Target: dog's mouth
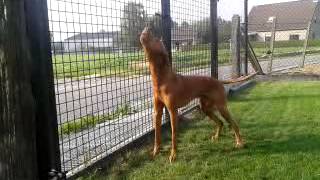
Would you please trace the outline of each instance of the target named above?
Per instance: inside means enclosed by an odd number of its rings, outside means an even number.
[[[153,38],[151,30],[151,28],[147,26],[148,27],[145,27],[140,36],[140,41],[142,45],[146,45],[146,43],[147,43]]]

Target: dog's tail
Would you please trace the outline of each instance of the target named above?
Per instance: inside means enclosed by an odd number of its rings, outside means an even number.
[[[230,84],[240,82],[246,81],[246,80],[250,79],[256,75],[258,73],[254,73],[252,74],[251,74],[247,76],[242,76],[236,79],[224,80],[220,80],[220,82],[222,82],[224,84]]]

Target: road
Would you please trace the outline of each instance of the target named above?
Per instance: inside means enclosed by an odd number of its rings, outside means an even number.
[[[107,155],[152,130],[151,116],[152,114],[151,101],[152,93],[150,76],[142,75],[143,76],[113,77],[88,77],[78,80],[65,79],[56,81],[56,98],[59,124],[67,122],[89,114],[97,115],[110,113],[123,104],[128,104],[135,109],[135,113],[129,116],[100,124],[93,128],[77,133],[60,138],[60,146],[63,169],[66,171],[72,170],[69,175],[81,169],[95,161]],[[302,58],[297,56],[295,57],[277,59],[273,61],[273,71],[291,68],[298,66]],[[231,66],[219,66],[219,79],[229,79],[231,72]],[[184,75],[210,75],[210,68],[203,69],[190,71]],[[306,64],[316,63],[320,63],[320,55],[313,55],[306,58]],[[268,62],[264,61],[260,63],[264,71],[267,72]],[[250,66],[249,71],[254,71]]]

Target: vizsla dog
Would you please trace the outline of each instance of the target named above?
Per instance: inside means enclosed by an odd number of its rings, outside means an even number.
[[[191,76],[185,76],[179,75],[173,72],[170,64],[168,54],[162,41],[158,38],[154,37],[149,27],[146,27],[140,36],[140,41],[143,47],[147,59],[149,63],[149,67],[151,72],[153,87],[154,115],[155,140],[154,145],[153,156],[157,155],[159,151],[161,140],[160,136],[161,120],[164,106],[168,109],[170,115],[172,135],[172,142],[171,153],[169,158],[170,162],[174,161],[176,157],[176,151],[177,147],[176,143],[176,139],[178,108],[185,106],[192,100],[196,98],[200,99],[201,110],[211,119],[217,124],[215,135],[212,136],[212,139],[217,140],[223,127],[223,122],[216,116],[215,111],[218,111],[225,120],[229,123],[235,134],[236,147],[243,147],[243,143],[237,123],[231,117],[227,107],[227,101],[223,84],[233,83],[243,81],[249,78],[249,76],[246,77],[228,81],[220,81],[211,77]]]

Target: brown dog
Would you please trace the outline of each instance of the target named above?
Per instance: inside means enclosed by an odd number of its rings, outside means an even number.
[[[235,80],[225,81],[219,81],[211,77],[189,76],[185,76],[179,75],[172,71],[167,52],[161,40],[154,37],[149,27],[146,27],[143,31],[140,37],[140,41],[144,49],[145,55],[148,60],[152,77],[153,89],[154,113],[154,120],[153,124],[155,129],[155,141],[154,145],[153,156],[157,155],[159,151],[161,138],[160,137],[161,119],[164,107],[167,107],[170,115],[172,134],[172,143],[171,154],[169,158],[170,162],[174,161],[176,157],[176,129],[178,112],[178,108],[185,106],[192,100],[196,98],[200,98],[201,110],[215,122],[217,125],[215,135],[211,137],[217,141],[224,123],[213,112],[218,111],[221,115],[231,126],[235,133],[236,147],[243,147],[243,142],[239,132],[239,128],[235,121],[231,117],[227,107],[227,101],[223,84],[233,83],[245,80],[252,76],[249,76]]]

